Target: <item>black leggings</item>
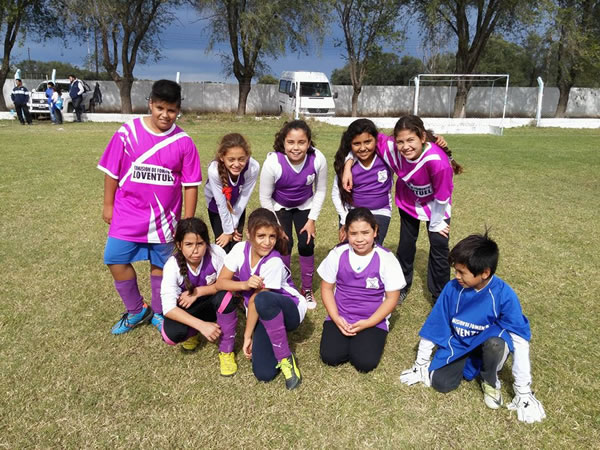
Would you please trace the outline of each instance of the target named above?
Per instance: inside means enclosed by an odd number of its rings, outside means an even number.
[[[213,232],[215,240],[223,233],[223,229],[221,219],[219,213],[215,213],[209,210],[208,209],[209,218]],[[238,233],[242,233],[243,231],[245,220],[245,209],[240,217],[237,229]],[[233,240],[228,244],[224,248],[225,252],[229,253],[230,251],[237,242]]]
[[[427,275],[427,285],[434,301],[436,301],[443,288],[450,279],[450,266],[448,261],[449,249],[449,238],[444,237],[438,232],[432,232],[428,230],[428,235],[430,244]],[[399,209],[401,221],[400,238],[396,254],[402,268],[407,285],[404,289],[407,291],[412,285],[414,269],[414,262],[416,251],[416,243],[418,238],[421,221],[417,219],[400,209]],[[450,224],[450,219],[445,219],[446,223]],[[425,222],[428,228],[430,222]]]
[[[201,320],[208,322],[216,322],[217,318],[216,313],[227,291],[220,291],[211,296],[206,296],[198,297],[194,303],[186,310],[189,314]],[[185,324],[165,317],[163,327],[163,331],[170,341],[174,343],[179,343],[184,341],[190,337],[190,333],[193,329]],[[237,305],[237,297],[233,297],[223,313],[229,313],[234,311]]]
[[[382,329],[374,327],[368,328],[351,337],[343,335],[335,323],[330,320],[326,320],[323,325],[323,329],[320,346],[320,355],[323,362],[331,366],[335,366],[349,361],[358,371],[366,373],[376,368],[380,362],[388,333]]]
[[[288,255],[292,253],[293,244],[292,225],[295,227],[298,244],[298,252],[300,256],[312,256],[314,253],[314,238],[311,238],[309,243],[307,244],[308,233],[305,231],[300,234],[299,231],[303,228],[307,221],[310,210],[300,210],[296,208],[291,209],[282,209],[276,212],[279,222],[289,239],[288,244]]]
[[[502,338],[492,337],[485,342],[470,353],[437,370],[433,371],[431,382],[432,387],[436,390],[443,393],[447,393],[458,388],[463,378],[463,371],[468,356],[474,354],[482,359],[482,367],[480,373],[481,378],[490,385],[495,387],[498,379],[497,374],[504,364],[508,355],[508,347]]]

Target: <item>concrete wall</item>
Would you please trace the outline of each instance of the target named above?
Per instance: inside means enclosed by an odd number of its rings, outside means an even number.
[[[182,108],[184,112],[211,113],[233,113],[237,112],[238,85],[234,84],[182,82],[183,96]],[[396,117],[413,111],[414,86],[365,86],[359,98],[358,107],[359,116],[382,117]],[[469,95],[467,106],[467,116],[472,118],[501,117],[504,98],[504,87],[478,87],[472,89]],[[455,88],[425,86],[420,89],[419,114],[426,117],[451,117]],[[600,89],[572,88],[567,109],[567,117],[578,118],[600,118]],[[509,87],[506,117],[535,118],[537,103],[537,88],[527,88]],[[276,85],[253,85],[247,101],[247,113],[254,115],[273,115],[278,113],[278,90]],[[99,81],[103,96],[103,103],[95,109],[100,113],[112,113],[120,111],[120,98],[118,88],[113,81]],[[152,81],[135,81],[132,90],[133,112],[144,113],[147,109],[147,97],[151,89]],[[350,116],[351,110],[352,86],[333,86],[333,91],[339,93],[336,102],[338,116]],[[559,94],[558,88],[545,88],[542,107],[542,117],[553,117],[558,101]],[[8,106],[12,107],[10,96],[14,84],[13,80],[7,80],[4,86],[3,93]],[[31,89],[39,84],[41,80],[24,80],[25,86]],[[93,89],[96,81],[87,81]]]

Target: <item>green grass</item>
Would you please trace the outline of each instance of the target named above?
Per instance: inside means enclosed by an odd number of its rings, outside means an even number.
[[[445,396],[422,387],[405,387],[398,382],[399,372],[413,364],[418,330],[432,307],[425,296],[427,245],[425,229],[418,244],[415,283],[407,302],[393,314],[393,325],[380,366],[370,374],[360,374],[347,365],[333,369],[320,363],[318,352],[324,307],[310,313],[291,339],[305,378],[297,391],[287,392],[281,377],[266,385],[255,380],[249,363],[238,354],[239,373],[229,380],[219,376],[216,345],[206,343],[193,355],[163,344],[154,328],[146,326],[118,338],[109,333],[123,308],[101,259],[107,230],[101,218],[103,174],[94,167],[118,124],[66,124],[61,128],[44,124],[28,127],[0,121],[0,264],[2,275],[0,302],[0,448],[159,447],[259,448],[268,447],[317,448],[599,448],[600,410],[598,307],[600,252],[598,201],[600,181],[599,130],[520,129],[506,130],[505,136],[446,136],[458,161],[465,166],[465,174],[455,178],[451,244],[489,225],[502,253],[498,273],[516,289],[532,327],[532,368],[536,393],[549,417],[539,425],[519,424],[514,413],[486,410],[477,383],[465,383],[456,391]],[[235,130],[249,136],[256,159],[262,163],[281,121],[208,115],[199,119],[184,117],[181,124],[198,146],[205,169],[221,135]],[[317,224],[317,263],[325,256],[337,237],[336,215],[329,197]],[[342,129],[313,123],[316,144],[332,161]],[[148,265],[136,264],[143,294],[149,299]],[[394,213],[386,244],[394,250],[398,239],[398,213]],[[510,363],[502,371],[504,398],[512,397]],[[206,218],[205,202],[201,194],[196,214]],[[258,192],[254,192],[249,209],[258,206]]]

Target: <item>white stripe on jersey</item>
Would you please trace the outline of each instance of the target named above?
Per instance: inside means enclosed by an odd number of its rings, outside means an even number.
[[[148,232],[148,242],[151,243],[156,243],[160,242],[160,239],[158,233],[157,233],[155,216],[153,208],[151,206],[150,211],[149,227]]]
[[[406,175],[401,179],[405,182],[415,173],[422,168],[422,166],[426,164],[427,162],[436,160],[440,161],[440,156],[436,154],[430,154],[432,155],[428,155],[417,163],[415,167]]]
[[[160,142],[148,150],[144,153],[136,160],[132,164],[125,175],[120,181],[119,186],[122,186],[133,171],[134,164],[138,164],[143,163],[152,156],[156,153],[163,148],[184,137],[188,137],[187,133],[181,132],[164,140]]]
[[[167,220],[163,206],[156,195],[155,193],[155,198],[159,207],[160,211],[160,218],[161,226],[166,242],[171,242],[173,238],[172,233]]]
[[[421,221],[429,221],[429,217],[426,212],[424,208],[418,203],[415,203],[415,210],[418,216],[418,219]]]

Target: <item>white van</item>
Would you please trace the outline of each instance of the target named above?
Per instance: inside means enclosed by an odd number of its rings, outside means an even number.
[[[337,98],[337,93],[331,93],[331,86],[327,77],[324,73],[320,72],[296,71],[284,71],[280,76],[278,97],[279,105],[279,113],[286,113],[294,116],[296,109],[296,91],[298,83],[300,87],[300,95],[299,114],[305,116],[335,116],[335,104],[334,99]]]

